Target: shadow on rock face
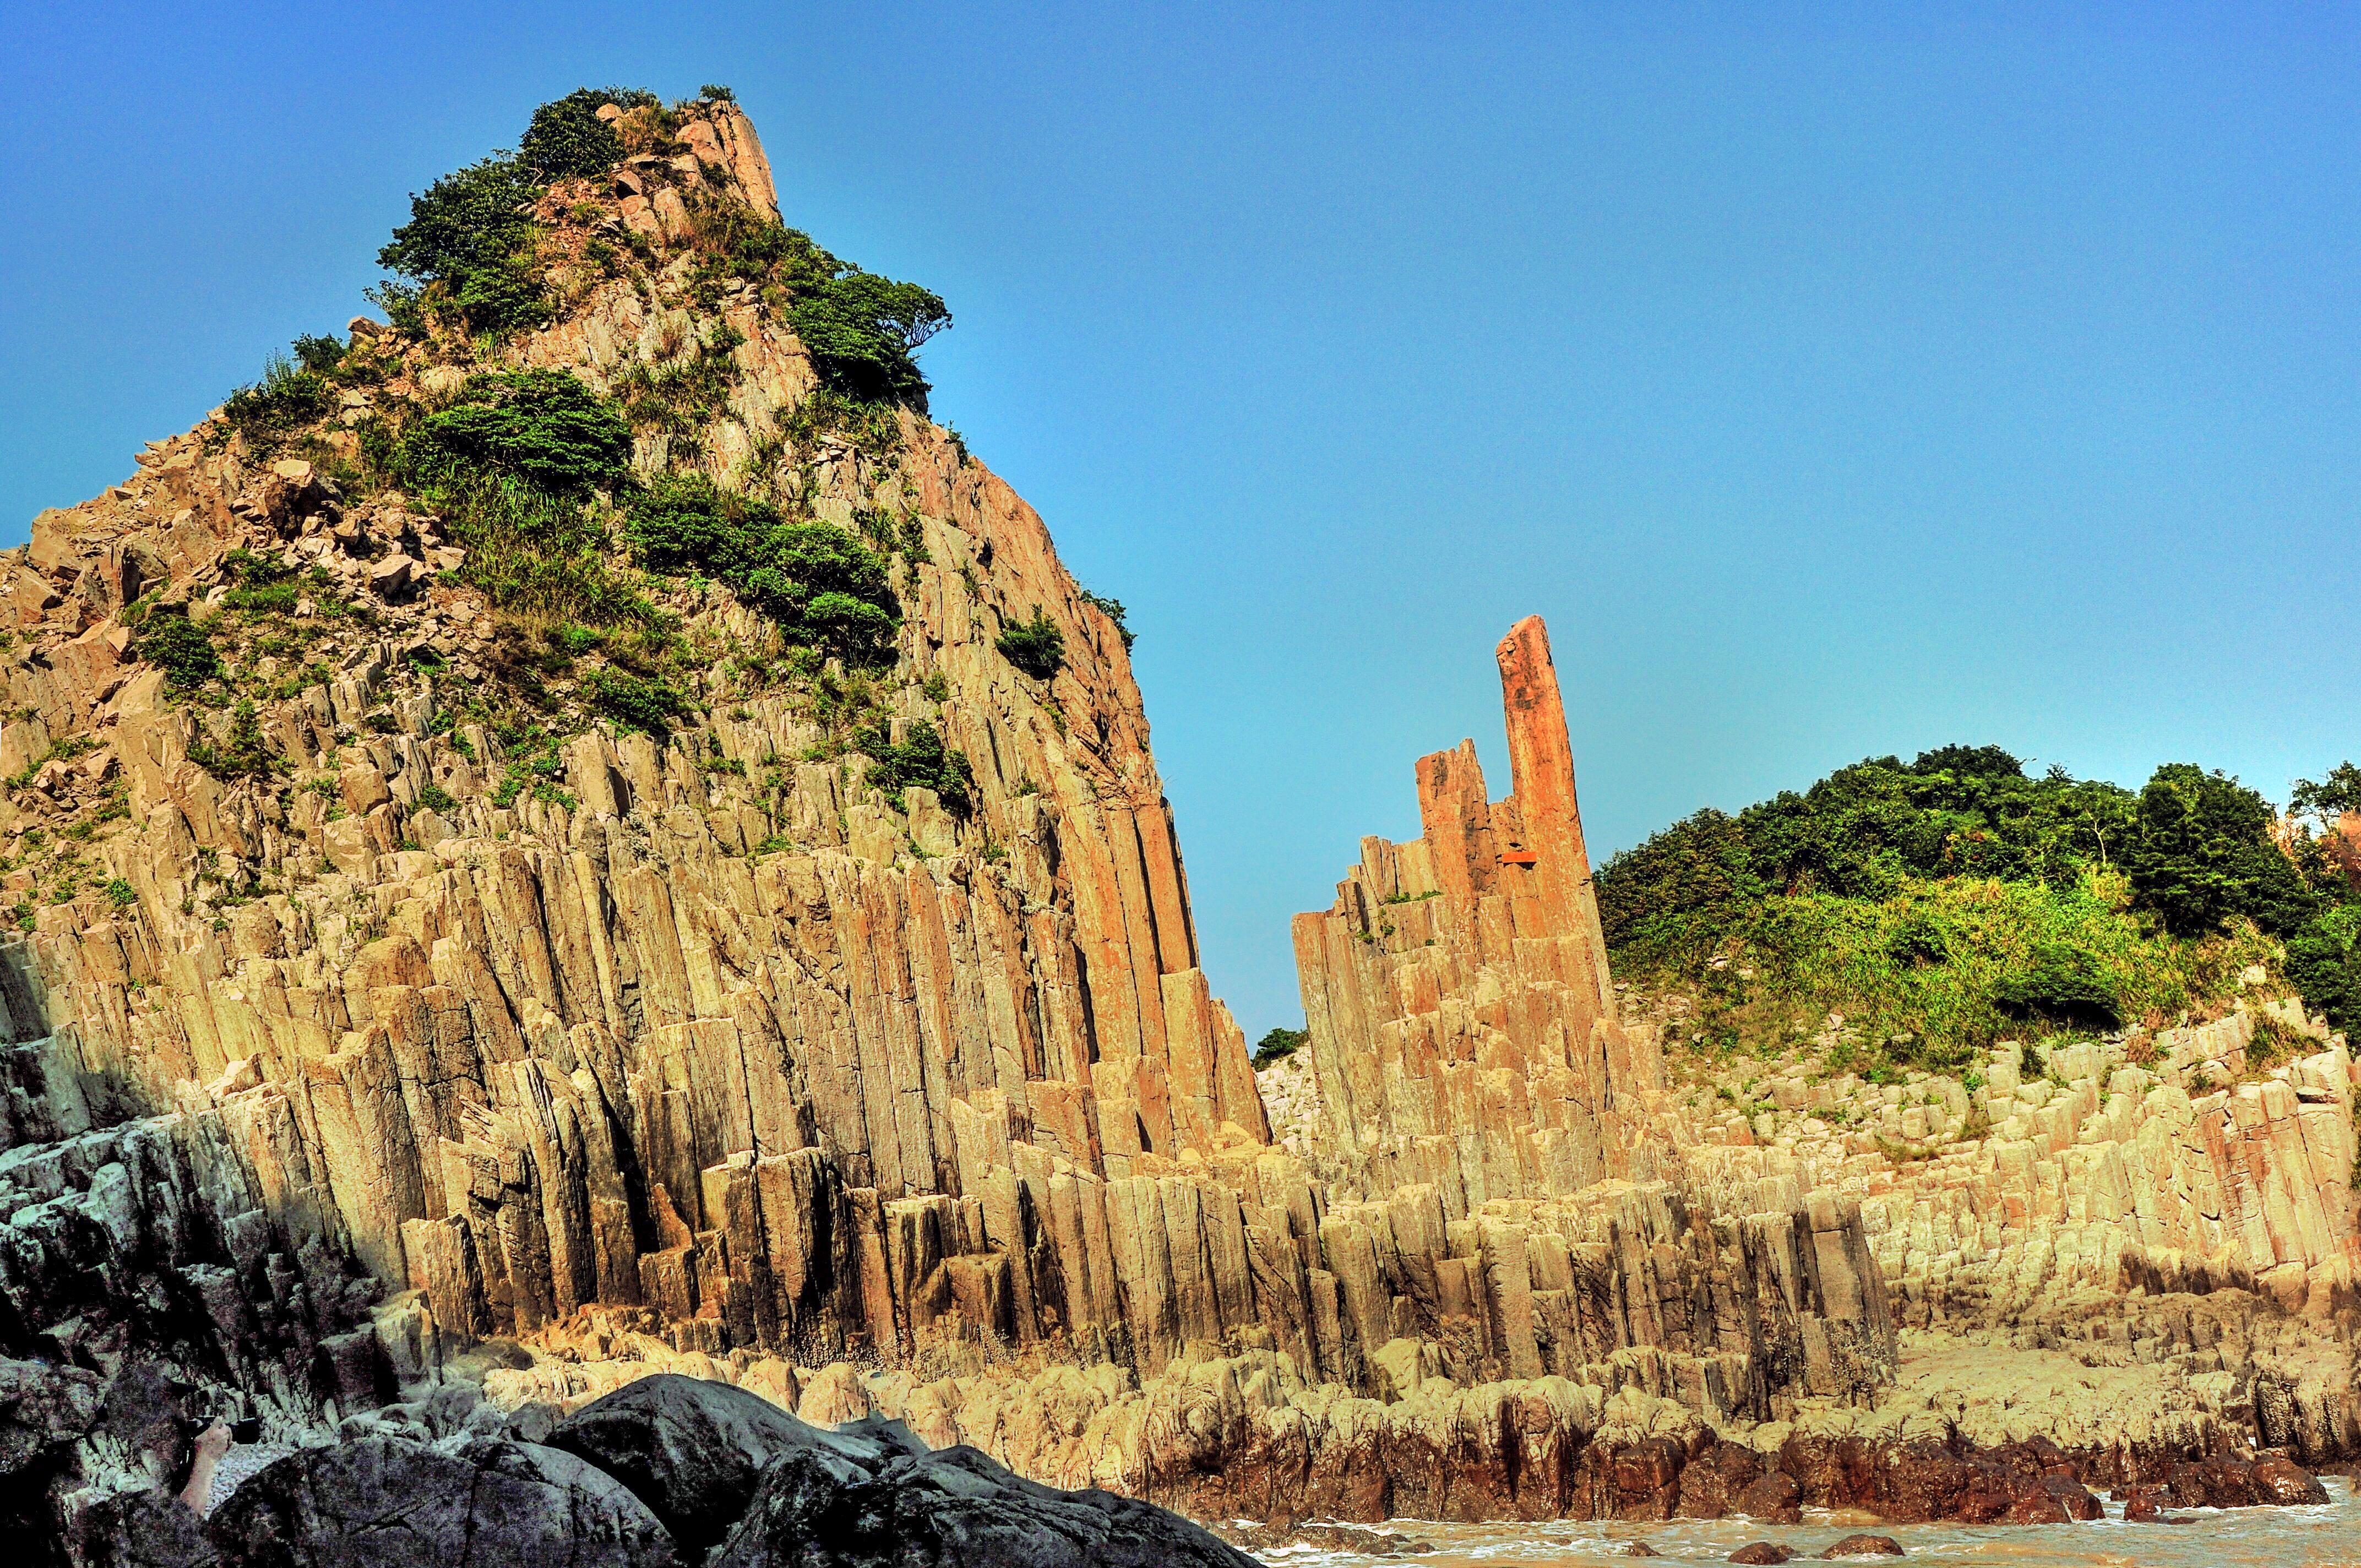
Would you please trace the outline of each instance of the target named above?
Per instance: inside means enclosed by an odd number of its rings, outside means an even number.
[[[204,1534],[224,1563],[238,1568],[426,1568],[465,1562],[494,1568],[674,1568],[678,1560],[671,1538],[649,1509],[616,1479],[568,1453],[551,1448],[496,1440],[477,1441],[451,1453],[397,1438],[371,1437],[336,1446],[299,1452],[267,1467],[242,1485],[209,1519]]]
[[[175,1497],[159,1490],[124,1492],[95,1504],[82,1514],[77,1532],[77,1559],[83,1568],[212,1568],[220,1562],[197,1516]]]
[[[600,1398],[556,1424],[548,1442],[597,1466],[629,1488],[671,1532],[686,1557],[698,1558],[726,1537],[754,1499],[768,1466],[784,1453],[817,1450],[867,1473],[901,1450],[853,1430],[839,1434],[806,1423],[756,1395],[728,1384],[670,1373],[641,1379]]]
[[[712,1560],[711,1568],[947,1568],[988,1563],[999,1568],[1253,1568],[1255,1561],[1198,1526],[1154,1506],[1094,1489],[1070,1494],[1024,1480],[972,1447],[895,1454],[873,1465],[815,1444],[774,1460],[747,1516]]]
[[[674,1375],[642,1379],[584,1408],[556,1426],[550,1442],[620,1480],[671,1530],[685,1559],[695,1562],[716,1547],[710,1568],[918,1568],[989,1563],[997,1568],[1247,1568],[1255,1561],[1193,1524],[1151,1505],[1098,1491],[1067,1493],[1025,1480],[972,1448],[931,1452],[899,1423],[875,1416],[829,1431],[810,1425],[736,1387]]]

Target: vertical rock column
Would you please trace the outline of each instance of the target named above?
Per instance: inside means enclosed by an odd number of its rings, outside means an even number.
[[[1576,798],[1563,703],[1543,624],[1529,617],[1498,648],[1514,787],[1506,800],[1489,802],[1472,741],[1422,759],[1416,767],[1422,837],[1405,844],[1369,839],[1330,910],[1297,916],[1293,935],[1328,1135],[1327,1163],[1352,1184],[1374,1194],[1398,1183],[1433,1182],[1455,1220],[1488,1199],[1564,1195],[1605,1177],[1651,1175],[1657,1158],[1640,1135],[1634,1097],[1662,1083],[1653,1045],[1620,1030]]]

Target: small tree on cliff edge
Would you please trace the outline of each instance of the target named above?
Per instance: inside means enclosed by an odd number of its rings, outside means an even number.
[[[2234,917],[2246,916],[2274,936],[2301,927],[2319,903],[2271,836],[2273,811],[2261,795],[2229,775],[2180,762],[2160,766],[2140,794],[2133,830],[2120,861],[2139,904],[2154,912],[2169,931],[2186,937],[2217,929]]]

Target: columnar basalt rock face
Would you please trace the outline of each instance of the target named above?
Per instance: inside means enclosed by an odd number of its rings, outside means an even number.
[[[250,1297],[278,1255],[353,1257],[384,1293],[415,1290],[438,1337],[526,1333],[589,1302],[651,1307],[686,1344],[906,1355],[939,1329],[1160,1365],[1185,1343],[1315,1315],[1301,1288],[1316,1204],[1306,1182],[1274,1177],[1247,1201],[1208,1162],[1251,1165],[1268,1137],[1241,1036],[1202,974],[1179,848],[1118,629],[1078,593],[1037,514],[937,427],[905,411],[892,455],[822,433],[803,455],[803,500],[819,519],[853,526],[857,510],[903,518],[900,665],[884,691],[895,733],[931,721],[974,767],[974,809],[867,784],[859,762],[800,761],[828,737],[796,690],[737,692],[669,740],[585,729],[520,790],[499,787],[522,760],[489,727],[451,712],[454,693],[487,681],[502,651],[481,595],[424,576],[459,561],[434,518],[396,494],[347,495],[307,461],[256,459],[215,427],[150,447],[131,479],[82,507],[41,514],[5,582],[10,707],[0,746],[25,774],[0,814],[16,865],[72,830],[76,866],[10,874],[28,930],[13,938],[17,1053],[8,1180],[46,1199],[83,1139],[221,1150],[203,1192],[246,1191],[285,1237],[237,1260]],[[696,189],[775,211],[758,143],[735,110],[710,105],[680,132],[690,152],[551,199],[608,201],[659,258],[651,279],[596,281],[511,356],[605,386],[735,328],[729,407],[699,433],[697,462],[730,485],[818,382],[803,346],[745,288],[693,309],[675,208]],[[135,600],[217,604],[233,550],[283,561],[371,611],[338,624],[314,682],[262,674],[252,723],[280,774],[256,783],[200,765],[234,720],[179,698],[135,652],[125,614]],[[51,1328],[56,1268],[5,1274],[5,1349],[26,1353]],[[462,373],[413,349],[391,378],[346,397],[356,418],[391,398],[449,395]],[[1064,663],[1045,682],[1000,656],[997,633],[1039,609],[1063,632]],[[686,609],[716,639],[756,637],[757,618],[730,601]],[[1248,1257],[1276,1253],[1265,1287],[1295,1290],[1282,1310],[1257,1304]],[[206,1246],[174,1267],[229,1261]]]
[[[1415,1284],[1389,1304],[1389,1327],[1363,1336],[1463,1343],[1449,1325],[1465,1315],[1485,1323],[1491,1359],[1450,1367],[1514,1379],[1549,1374],[1598,1382],[1582,1369],[1644,1349],[1662,1357],[1666,1376],[1649,1389],[1714,1419],[1761,1419],[1796,1396],[1862,1397],[1891,1373],[1894,1332],[1855,1210],[1773,1179],[1697,1205],[1682,1186],[1676,1146],[1657,1136],[1663,1069],[1653,1030],[1625,1030],[1617,1013],[1576,797],[1567,726],[1545,629],[1536,617],[1519,623],[1498,648],[1515,783],[1507,799],[1489,801],[1472,742],[1422,759],[1417,773],[1423,835],[1403,845],[1369,838],[1331,910],[1297,916],[1293,931],[1309,1028],[1314,1123],[1291,1128],[1286,1144],[1330,1182],[1332,1255],[1366,1227]],[[1658,1286],[1643,1309],[1591,1315],[1582,1309],[1593,1289],[1626,1301],[1640,1278]],[[1378,1316],[1347,1291],[1347,1306],[1369,1320]]]
[[[1402,845],[1370,838],[1330,911],[1297,916],[1292,929],[1334,1175],[1374,1192],[1404,1181],[1435,1185],[1454,1220],[1489,1200],[1567,1194],[1606,1178],[1647,1178],[1661,1169],[1661,1151],[1636,1133],[1641,1098],[1662,1081],[1653,1036],[1626,1033],[1617,1019],[1576,803],[1564,711],[1545,630],[1537,617],[1520,623],[1499,648],[1515,787],[1506,799],[1490,803],[1472,742],[1421,759],[1416,771],[1423,835]]]
[[[899,661],[880,690],[895,738],[930,722],[973,766],[972,806],[876,786],[797,685],[705,685],[701,712],[664,740],[589,725],[545,753],[466,706],[514,656],[441,522],[407,497],[341,488],[311,461],[256,457],[217,424],[148,449],[130,480],[82,508],[43,514],[5,580],[13,787],[0,814],[22,912],[2,984],[13,1034],[1,1351],[110,1365],[158,1297],[204,1304],[170,1347],[178,1376],[254,1390],[295,1420],[349,1415],[490,1337],[538,1346],[503,1397],[570,1407],[613,1383],[618,1322],[635,1360],[722,1374],[829,1419],[884,1402],[1049,1479],[1083,1477],[1206,1508],[1577,1508],[1570,1461],[1619,1396],[1737,1417],[1873,1387],[1884,1360],[1855,1227],[1778,1188],[1754,1209],[1700,1212],[1629,1157],[1619,1098],[1652,1073],[1613,1025],[1545,638],[1523,627],[1502,656],[1519,720],[1520,797],[1489,806],[1471,760],[1425,784],[1444,865],[1454,944],[1427,982],[1466,1007],[1446,1047],[1474,1069],[1422,1123],[1380,1078],[1353,1123],[1378,1134],[1394,1179],[1333,1190],[1270,1137],[1241,1035],[1202,973],[1181,860],[1119,629],[1074,587],[1037,515],[938,427],[904,411],[893,450],[794,424],[818,381],[803,345],[751,289],[694,297],[683,192],[774,209],[751,126],[713,107],[681,131],[688,154],[553,192],[547,223],[604,203],[660,264],[642,278],[585,277],[556,321],[511,345],[511,360],[619,387],[731,332],[730,399],[696,434],[642,433],[635,458],[650,473],[693,463],[726,488],[787,444],[804,507],[848,529],[895,519]],[[315,591],[368,607],[326,627],[302,662],[262,650],[236,674],[250,716],[177,695],[130,638],[134,602],[218,606],[247,559],[279,560]],[[382,403],[456,395],[463,369],[413,347],[325,430],[338,452]],[[714,645],[759,641],[763,622],[733,600],[680,589],[672,607]],[[1046,682],[1010,663],[998,635],[1039,610],[1063,633],[1064,663]],[[1055,1421],[970,1424],[942,1377],[976,1377]],[[1489,1143],[1513,1103],[1512,1169],[1438,1152]],[[256,741],[275,761],[259,777],[217,760]],[[1067,1384],[1092,1390],[1099,1437],[1068,1408]],[[1504,875],[1494,841],[1538,860]]]
[[[1763,1091],[1780,1109],[1701,1126],[1675,1118],[1665,1134],[1684,1139],[1703,1181],[1752,1183],[1773,1174],[1857,1198],[1904,1322],[2003,1327],[2073,1291],[2259,1291],[2285,1310],[2325,1321],[2353,1305],[2355,1261],[2361,1249],[2351,1185],[2356,1156],[2354,1065],[2344,1043],[2291,1001],[2235,1011],[2212,1023],[2061,1047],[2048,1053],[2046,1078],[2023,1074],[2018,1045],[2008,1041],[1980,1067],[1975,1092],[1940,1076],[1880,1090],[1850,1079],[1773,1078]],[[2248,1068],[2257,1017],[2311,1043],[2311,1051],[2261,1072]]]

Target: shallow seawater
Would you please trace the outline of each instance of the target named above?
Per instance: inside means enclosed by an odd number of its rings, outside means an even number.
[[[1849,1561],[1992,1568],[2361,1568],[2361,1501],[2343,1478],[2323,1477],[2332,1500],[2327,1506],[2178,1511],[2191,1522],[2167,1526],[2124,1523],[2119,1503],[2108,1502],[2105,1519],[2056,1526],[1899,1525],[1815,1522],[1782,1527],[1732,1520],[1637,1524],[1590,1522],[1447,1524],[1396,1519],[1380,1528],[1433,1544],[1432,1552],[1386,1557],[1300,1547],[1264,1551],[1257,1554],[1276,1568],[1572,1568],[1629,1565],[1628,1542],[1644,1540],[1667,1563],[1725,1562],[1731,1552],[1750,1541],[1768,1540],[1795,1552],[1798,1563],[1814,1558],[1842,1536],[1862,1531],[1893,1536],[1908,1555]]]

